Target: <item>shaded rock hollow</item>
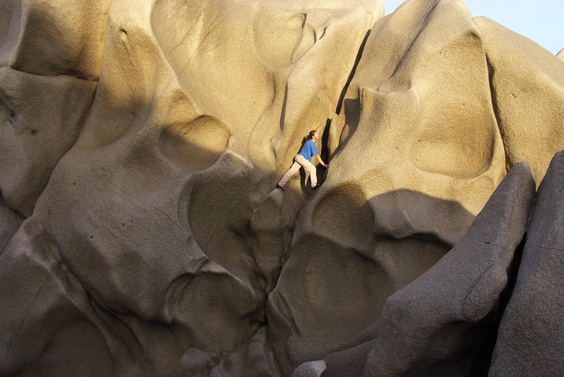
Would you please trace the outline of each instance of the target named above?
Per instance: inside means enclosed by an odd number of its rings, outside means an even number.
[[[542,362],[548,343],[558,337],[560,293],[560,245],[547,247],[545,239],[558,242],[561,226],[557,216],[561,154],[554,158],[546,184],[543,180],[551,159],[563,146],[564,62],[533,42],[484,17],[473,18],[462,0],[409,0],[385,18],[383,1],[161,1],[3,0],[0,24],[0,191],[0,298],[0,375],[245,376],[335,375],[340,376],[453,375],[477,375],[491,368],[491,375],[505,375],[520,365],[507,350],[522,350],[536,362]],[[330,167],[317,169],[324,186],[313,192],[305,175],[295,176],[286,192],[274,188],[311,128],[323,135],[318,147]],[[517,333],[528,314],[523,308],[544,278],[554,283],[539,306],[539,327],[522,339]],[[559,375],[564,368],[562,362],[546,363],[530,375]],[[535,182],[549,188],[539,190],[530,231],[526,223],[535,198]],[[547,350],[549,360],[562,360],[558,346]]]

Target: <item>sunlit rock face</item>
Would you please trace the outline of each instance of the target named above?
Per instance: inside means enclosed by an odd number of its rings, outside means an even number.
[[[512,363],[507,348],[543,348],[543,342],[512,341],[511,335],[494,344],[499,325],[508,335],[522,322],[523,292],[512,306],[511,286],[527,291],[538,279],[520,278],[514,265],[519,259],[536,183],[540,183],[554,154],[564,147],[564,62],[535,44],[487,18],[473,18],[462,0],[410,0],[385,18],[382,1],[109,0],[105,1],[0,0],[0,299],[0,375],[63,376],[295,376],[427,375],[436,371],[466,375],[486,370],[493,355],[495,372],[502,376]],[[304,174],[293,177],[285,191],[274,188],[311,128],[323,135],[317,146],[330,169],[317,169],[323,187],[312,191]],[[561,323],[550,296],[542,317],[554,327]],[[534,229],[537,238],[558,221],[556,214]],[[396,349],[410,350],[409,355],[393,362],[386,359]],[[557,202],[558,192],[546,188],[542,203]],[[562,370],[558,365],[548,365],[545,375]],[[413,332],[420,340],[405,348]]]

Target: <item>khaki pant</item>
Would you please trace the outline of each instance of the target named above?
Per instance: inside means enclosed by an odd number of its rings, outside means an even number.
[[[288,171],[284,175],[278,183],[278,185],[284,187],[293,175],[298,172],[299,168],[302,167],[309,173],[312,187],[315,187],[317,184],[316,167],[309,161],[304,157],[299,154],[294,158],[294,162]]]

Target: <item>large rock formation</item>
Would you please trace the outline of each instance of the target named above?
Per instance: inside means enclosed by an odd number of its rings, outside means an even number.
[[[527,368],[529,375],[561,375],[564,369],[562,346],[562,257],[560,211],[563,155],[558,153],[545,177],[551,158],[564,146],[564,62],[539,46],[487,18],[473,18],[463,0],[409,0],[386,18],[381,0],[151,0],[0,0],[0,299],[0,376],[289,376],[510,375]],[[274,188],[311,128],[323,134],[318,148],[331,167],[317,169],[324,186],[312,191],[304,174],[294,177],[285,192]],[[543,182],[536,199],[534,182]],[[521,332],[534,319],[539,323]]]

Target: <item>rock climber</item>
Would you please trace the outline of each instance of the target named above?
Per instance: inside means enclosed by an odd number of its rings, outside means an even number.
[[[301,148],[299,152],[295,157],[292,165],[288,171],[283,176],[278,183],[276,187],[284,190],[287,183],[294,174],[302,167],[310,174],[311,185],[315,190],[318,186],[317,181],[316,167],[311,163],[311,159],[314,155],[322,166],[326,167],[330,166],[324,162],[317,151],[316,143],[319,138],[319,133],[315,130],[311,130],[306,137],[306,141]]]

